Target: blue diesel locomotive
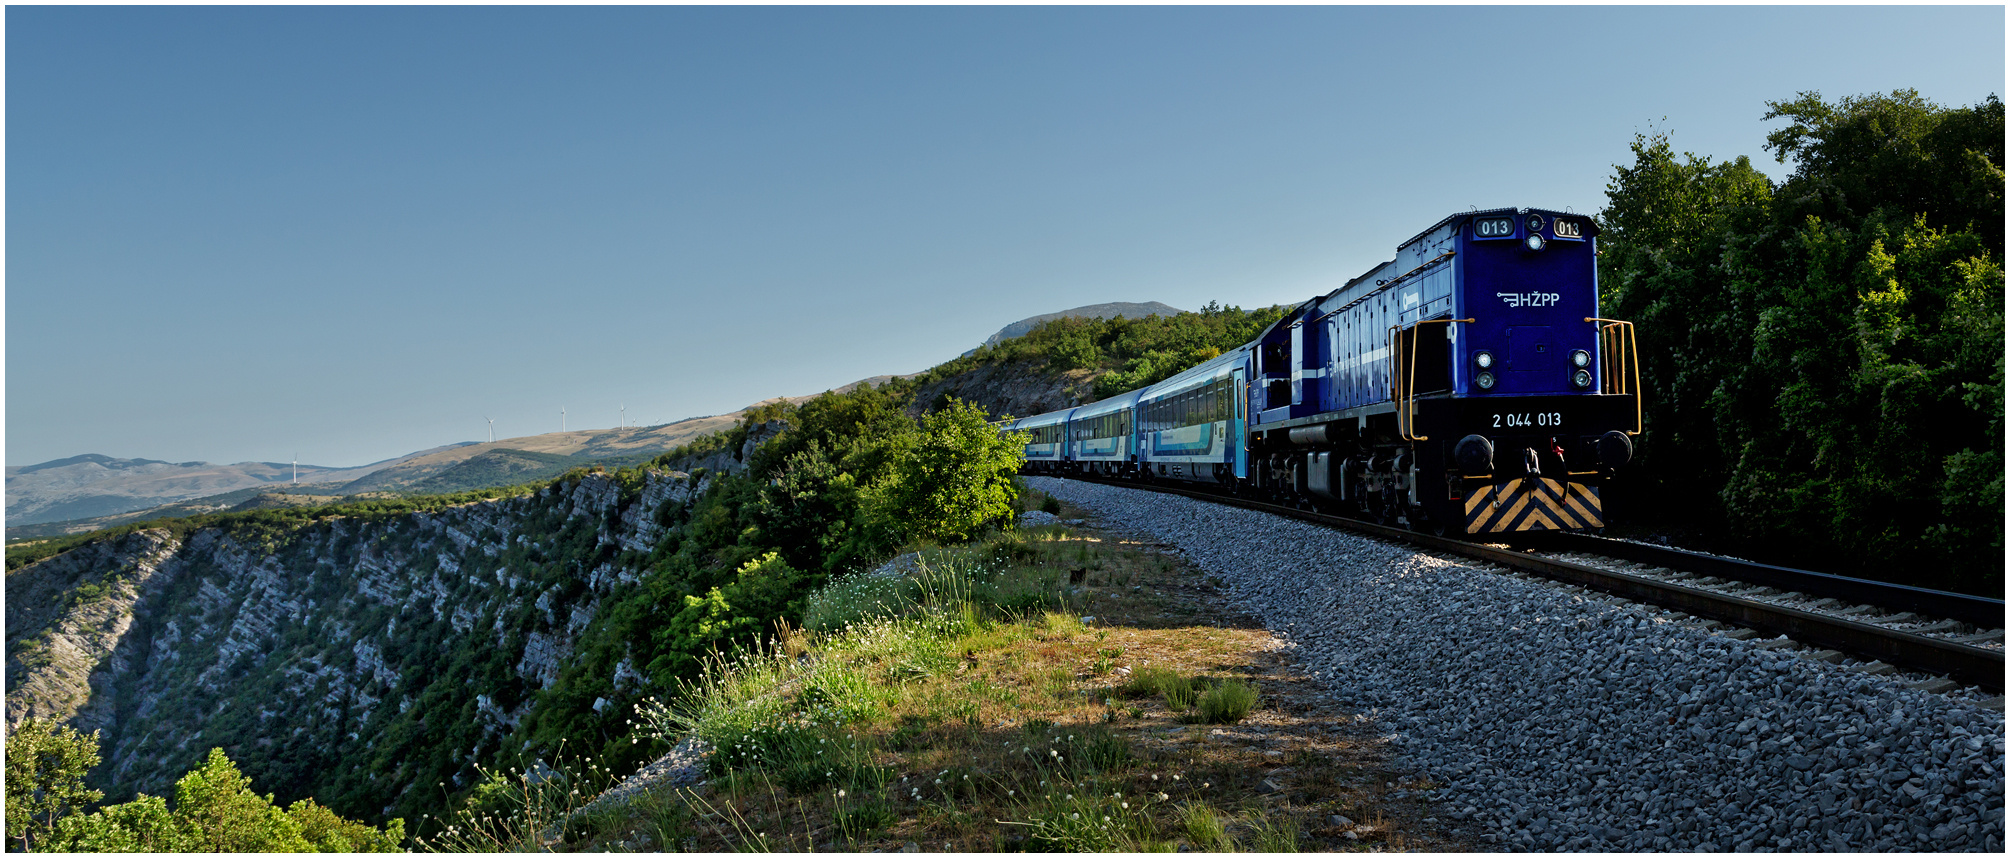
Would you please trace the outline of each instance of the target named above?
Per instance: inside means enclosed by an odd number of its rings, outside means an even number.
[[[1419,529],[1476,534],[1603,527],[1600,486],[1630,460],[1641,425],[1637,355],[1630,323],[1601,318],[1597,307],[1596,227],[1586,216],[1540,209],[1497,209],[1454,214],[1400,245],[1395,258],[1291,310],[1253,341],[1156,384],[1084,406],[1011,421],[1006,428],[1030,430],[1026,471],[1203,482],[1241,494],[1341,510]]]

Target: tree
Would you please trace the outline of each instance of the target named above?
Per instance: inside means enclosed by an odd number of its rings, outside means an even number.
[[[250,790],[250,779],[242,774],[220,748],[212,748],[203,764],[176,783],[174,816],[195,851],[254,852],[281,851],[309,851],[311,847],[302,836],[300,824],[274,805],[270,796],[261,796]]]
[[[968,540],[991,523],[1010,524],[1016,489],[1013,479],[1023,461],[1024,439],[1019,433],[1001,434],[980,408],[966,401],[953,400],[949,407],[926,416],[921,434],[905,439],[890,476],[873,486],[867,502],[876,525],[907,540],[916,538],[949,542]]]
[[[26,718],[5,740],[6,837],[19,840],[23,851],[33,850],[40,841],[54,833],[59,820],[104,797],[102,792],[84,787],[84,776],[100,762],[97,731],[88,735],[46,719]]]
[[[141,794],[134,800],[88,814],[72,815],[61,820],[47,851],[77,852],[192,852],[198,847],[186,835],[182,826],[169,811],[163,798]]]
[[[1665,135],[1635,138],[1633,166],[1615,168],[1602,221],[1600,272],[1606,311],[1639,324],[1648,426],[1637,475],[1658,486],[1654,516],[1708,509],[1703,526],[1740,535],[1761,555],[1878,577],[1880,568],[1925,568],[1927,585],[2000,593],[2002,565],[2003,111],[1995,97],[1971,108],[1947,109],[1905,90],[1827,102],[1814,92],[1769,105],[1768,119],[1787,119],[1766,146],[1795,172],[1776,186],[1741,159],[1723,163],[1672,154]]]
[[[299,826],[302,838],[317,852],[400,852],[404,836],[403,819],[394,819],[382,830],[362,823],[344,819],[309,798],[298,801],[287,807],[287,816]]]
[[[403,819],[395,819],[383,830],[341,818],[307,798],[282,811],[270,797],[251,792],[250,782],[220,748],[212,748],[203,764],[177,782],[173,809],[160,797],[146,795],[87,814],[75,812],[102,793],[80,790],[82,776],[97,762],[96,733],[88,737],[32,719],[7,740],[9,837],[13,836],[16,809],[35,810],[46,834],[23,840],[24,848],[69,852],[383,852],[398,851],[404,836]],[[40,793],[16,787],[37,782],[30,761],[60,759],[59,763],[44,767],[40,783],[55,786]],[[50,804],[37,796],[67,795],[70,799],[44,814]]]

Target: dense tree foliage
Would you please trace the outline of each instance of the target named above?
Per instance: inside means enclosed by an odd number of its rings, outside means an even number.
[[[1003,435],[987,421],[984,411],[968,403],[953,400],[948,407],[926,416],[920,431],[900,438],[891,458],[894,466],[888,477],[874,484],[867,516],[895,542],[921,541],[943,543],[968,541],[986,528],[1011,525],[1014,478],[1024,459],[1024,437]]]
[[[1160,381],[1198,363],[1251,341],[1289,308],[1278,306],[1246,311],[1212,302],[1198,312],[1140,318],[1059,318],[1041,324],[1023,336],[988,345],[930,370],[916,381],[922,384],[995,363],[1019,363],[1056,375],[1071,371],[1085,371],[1095,376],[1091,386],[1095,400]]]
[[[1995,97],[1969,108],[1944,108],[1906,91],[1826,101],[1813,92],[1770,105],[1766,118],[1788,122],[1769,136],[1767,148],[1795,171],[1776,185],[1742,157],[1724,163],[1673,152],[1665,133],[1636,138],[1633,165],[1618,167],[1608,189],[1600,272],[1607,314],[1638,322],[1649,425],[1639,472],[1655,489],[1637,493],[1653,516],[1691,516],[1741,535],[1754,553],[1877,577],[2001,594],[2003,554],[2003,107]]]
[[[404,837],[402,819],[381,830],[342,818],[307,799],[281,810],[269,795],[259,796],[221,749],[211,749],[203,764],[176,783],[174,808],[158,797],[141,795],[130,801],[86,813],[82,809],[103,796],[99,791],[83,789],[84,777],[99,761],[97,733],[88,735],[38,719],[28,719],[6,738],[7,835],[26,851],[89,852],[398,852]]]
[[[100,762],[97,732],[88,735],[44,719],[27,718],[7,736],[5,760],[6,835],[11,845],[18,843],[23,851],[36,850],[55,829],[57,821],[104,797],[102,792],[85,787],[84,776]]]

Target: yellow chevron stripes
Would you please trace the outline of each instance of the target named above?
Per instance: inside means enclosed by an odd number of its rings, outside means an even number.
[[[1496,533],[1535,530],[1569,530],[1602,527],[1602,508],[1597,489],[1590,486],[1538,477],[1532,477],[1483,486],[1466,497],[1466,533]]]

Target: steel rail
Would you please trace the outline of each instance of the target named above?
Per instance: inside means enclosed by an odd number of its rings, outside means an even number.
[[[1938,618],[1957,620],[1984,628],[2002,628],[2005,624],[2004,600],[1776,566],[1669,547],[1637,543],[1584,534],[1561,532],[1540,534],[1536,544],[1557,549],[1612,557],[1696,574],[1803,592],[1899,611],[1912,611]]]
[[[1062,477],[1125,487],[1139,488],[1280,515],[1499,564],[1612,595],[1736,625],[1908,669],[1940,675],[2000,693],[2004,688],[2005,655],[2001,652],[1683,585],[1660,581],[1561,560],[1327,514],[1160,483],[1127,482],[1087,477]],[[1793,587],[1804,592],[1812,585],[1822,596],[1846,597],[1819,590],[1820,581]],[[1841,579],[1859,585],[1878,585],[1861,579]],[[2002,601],[1997,601],[1996,623],[2000,626]],[[1839,578],[1804,572],[1819,579]],[[1603,550],[1580,549],[1590,554]]]

